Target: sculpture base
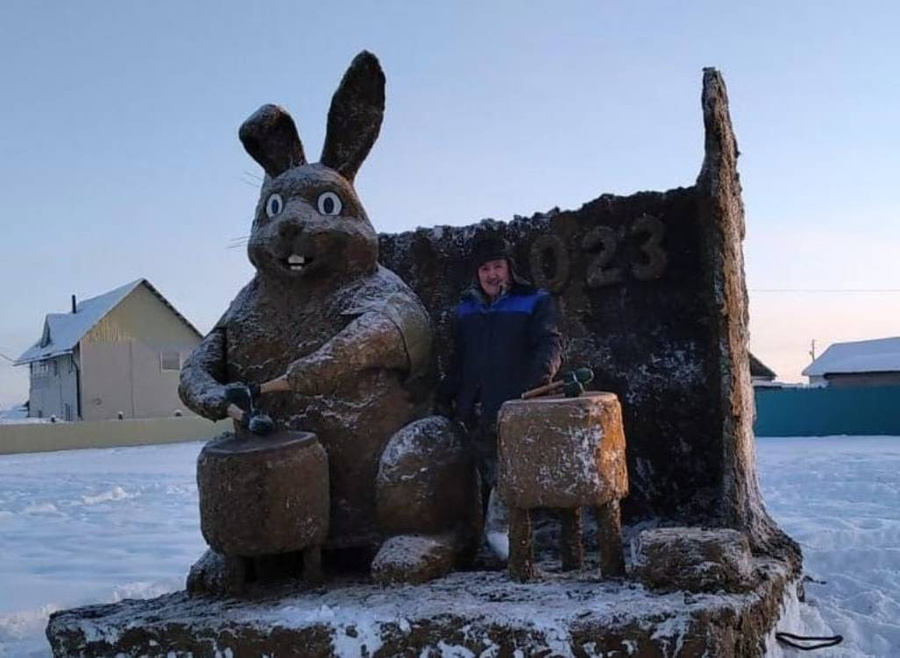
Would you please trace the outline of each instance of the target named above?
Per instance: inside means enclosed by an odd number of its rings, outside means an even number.
[[[336,582],[323,589],[301,591],[294,589],[271,590],[252,600],[218,600],[180,592],[149,600],[132,600],[53,613],[47,631],[55,656],[82,655],[165,655],[171,651],[181,655],[296,655],[297,647],[303,647],[303,656],[486,655],[513,655],[516,648],[528,655],[596,655],[763,656],[766,637],[776,626],[785,597],[793,595],[797,577],[787,564],[768,559],[756,559],[753,565],[756,578],[751,590],[743,594],[652,593],[632,581],[600,581],[591,570],[597,565],[586,564],[585,570],[562,572],[557,563],[537,563],[544,571],[540,581],[525,585],[512,583],[503,571],[458,572],[428,584],[388,588],[362,582]]]

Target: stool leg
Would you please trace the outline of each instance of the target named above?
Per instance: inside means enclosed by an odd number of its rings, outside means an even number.
[[[313,586],[321,584],[324,580],[324,576],[321,564],[321,545],[314,545],[303,550],[303,581],[308,585]]]
[[[560,548],[563,571],[571,571],[583,568],[584,556],[582,541],[582,512],[580,508],[560,510],[561,529]]]
[[[625,570],[622,539],[620,505],[618,499],[597,507],[598,536],[601,572],[603,577],[616,577],[625,575]]]
[[[508,572],[511,579],[520,582],[525,582],[532,579],[534,574],[531,513],[528,509],[511,508],[509,512],[509,536],[510,552],[508,566]]]

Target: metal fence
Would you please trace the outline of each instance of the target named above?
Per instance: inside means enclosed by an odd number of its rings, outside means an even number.
[[[757,417],[754,428],[756,436],[816,436],[839,435],[887,435],[900,436],[900,386],[880,386],[872,387],[755,389]]]

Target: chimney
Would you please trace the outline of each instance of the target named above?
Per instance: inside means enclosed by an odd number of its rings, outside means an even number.
[[[76,295],[72,293],[71,298],[71,311],[74,315],[77,311],[76,310]]]

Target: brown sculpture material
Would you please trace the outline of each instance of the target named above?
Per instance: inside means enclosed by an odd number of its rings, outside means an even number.
[[[754,420],[747,351],[748,300],[741,256],[744,225],[737,152],[722,75],[710,68],[703,73],[702,111],[705,126],[705,161],[695,185],[663,192],[643,192],[627,197],[603,195],[576,209],[462,227],[439,227],[381,236],[379,260],[409,283],[434,319],[436,353],[447,354],[452,343],[446,309],[450,308],[472,271],[464,264],[467,245],[481,231],[499,232],[514,245],[518,261],[529,264],[534,281],[558,297],[568,363],[589,366],[597,373],[593,386],[613,392],[622,400],[622,422],[628,438],[628,497],[622,502],[622,520],[631,526],[629,577],[636,577],[645,585],[598,583],[595,580],[561,573],[526,587],[497,574],[462,572],[416,587],[394,587],[390,592],[369,583],[299,593],[292,589],[251,601],[201,599],[182,593],[55,612],[46,631],[56,655],[155,655],[164,650],[204,656],[214,650],[236,655],[426,655],[443,650],[466,655],[710,655],[760,657],[787,602],[802,592],[800,549],[765,512],[755,473],[752,421]],[[335,284],[312,277],[288,280],[292,266],[307,267],[311,253],[281,250],[283,261],[262,259],[251,246],[258,274],[195,355],[185,372],[184,393],[205,416],[221,418],[228,412],[223,382],[278,380],[291,363],[319,361],[323,370],[334,354],[328,347],[363,314],[336,321],[343,285],[366,291],[376,267]],[[385,443],[372,477],[357,484],[374,493],[375,521],[364,525],[386,539],[372,568],[382,581],[412,580],[403,555],[446,559],[447,532],[462,505],[444,495],[465,495],[450,484],[468,471],[447,420],[426,416],[391,436],[385,420],[377,434]],[[259,406],[275,418],[277,431],[306,428],[318,433],[329,457],[342,455],[329,468],[345,479],[332,485],[332,517],[347,516],[335,499],[351,500],[341,464],[349,448],[374,436],[369,429],[389,417],[392,428],[407,422],[391,400],[411,400],[403,409],[418,409],[410,377],[418,360],[399,369],[337,370],[352,375],[321,379],[330,383],[324,392],[262,396]],[[285,196],[287,188],[315,190],[305,203],[317,208],[320,190],[311,186],[336,165],[303,165],[294,127],[285,114],[271,107],[250,125],[269,126],[270,137],[251,150],[279,170],[264,186],[254,235],[259,247],[281,238],[266,229],[271,192],[279,192],[287,210],[272,200],[271,211],[292,213],[302,197]],[[338,112],[329,123],[329,138],[340,126],[361,126],[369,121],[365,102],[343,120]],[[355,377],[370,377],[386,387],[356,386]],[[332,528],[326,546],[352,535]],[[601,535],[601,547],[616,543]],[[413,298],[400,283],[404,300]]]
[[[561,549],[563,570],[581,569],[583,565],[581,507],[597,508],[601,571],[604,577],[625,576],[619,503],[628,493],[628,479],[625,458],[625,438],[619,401],[613,393],[590,392],[580,397],[557,396],[508,401],[502,406],[499,417],[499,490],[510,511],[510,547],[509,574],[514,580],[527,581],[533,577],[533,556],[530,511],[541,508],[557,510],[561,518]]]
[[[234,418],[242,423],[245,411],[231,403],[225,384],[238,381],[261,387],[263,393],[254,403],[274,421],[276,431],[313,431],[328,454],[331,496],[330,527],[325,549],[360,549],[374,554],[385,538],[384,526],[437,535],[445,558],[437,571],[449,569],[467,530],[477,505],[472,471],[449,421],[435,419],[412,430],[402,428],[425,415],[428,389],[420,384],[431,361],[431,331],[429,317],[418,297],[398,276],[378,264],[378,239],[353,185],[355,175],[379,134],[384,108],[384,75],[375,56],[364,51],[353,60],[332,100],[321,162],[308,164],[293,120],[285,110],[273,105],[263,106],[240,127],[240,139],[248,152],[266,172],[252,226],[247,251],[257,273],[187,361],[181,373],[180,396],[191,409],[210,419]],[[376,500],[403,501],[403,488],[422,499],[421,492],[449,486],[461,493],[455,497],[465,503],[449,513],[436,496],[426,497],[417,523],[390,523],[395,516],[408,516],[395,502],[376,511]],[[402,467],[404,460],[421,460],[436,451],[457,477],[451,484],[441,479],[434,469],[418,470],[411,477]],[[383,454],[394,460],[384,472],[410,476],[394,483],[387,474],[379,480],[393,495],[377,497],[376,484]],[[409,564],[408,550],[403,553],[410,578],[423,579],[416,566],[434,565],[434,555],[419,555]],[[386,450],[393,438],[404,447]]]

